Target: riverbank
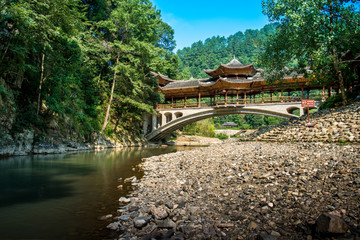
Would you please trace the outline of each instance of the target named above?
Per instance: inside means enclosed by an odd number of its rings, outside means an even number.
[[[153,147],[158,145],[147,142],[147,140],[143,138],[135,136],[125,136],[117,141],[111,139],[103,135],[100,135],[93,138],[92,141],[87,143],[74,140],[70,140],[66,138],[45,136],[41,138],[34,133],[34,131],[24,130],[23,132],[15,135],[14,137],[10,135],[5,135],[0,138],[0,156],[19,156],[33,154],[56,154],[74,151],[95,150],[101,150],[110,148],[119,149],[129,147],[142,147],[149,146]]]
[[[193,239],[316,239],[325,235],[334,236],[333,229],[329,229],[329,221],[316,221],[321,214],[330,212],[334,215],[322,215],[330,216],[339,222],[337,231],[341,237],[359,237],[360,227],[359,205],[360,201],[360,144],[341,145],[330,143],[270,143],[225,141],[221,143],[185,152],[172,153],[145,159],[141,166],[146,173],[139,183],[134,181],[138,188],[129,198],[119,198],[122,207],[118,210],[120,215],[117,222],[109,224],[108,228],[118,231],[120,239],[152,238]]]

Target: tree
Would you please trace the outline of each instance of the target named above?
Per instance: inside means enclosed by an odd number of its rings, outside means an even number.
[[[345,74],[350,67],[350,63],[357,60],[351,59],[344,60],[345,52],[347,56],[356,55],[360,50],[360,17],[359,10],[355,0],[306,0],[302,1],[292,0],[263,0],[263,12],[268,16],[271,21],[280,22],[276,32],[265,44],[265,51],[261,53],[258,60],[258,64],[262,66],[268,74],[267,80],[272,83],[295,71],[300,74],[305,74],[306,77],[316,78],[318,83],[332,85],[337,82],[342,94],[343,104],[346,104],[345,87],[346,82],[350,82],[354,80],[353,74]],[[313,72],[305,71],[309,66]]]
[[[161,72],[170,76],[176,75],[177,59],[172,52],[175,46],[175,42],[173,38],[173,31],[170,26],[160,20],[160,11],[153,7],[150,1],[146,0],[113,0],[114,7],[106,20],[100,21],[96,24],[99,30],[99,34],[103,35],[104,42],[107,46],[109,57],[109,63],[113,72],[110,94],[103,125],[101,132],[105,130],[111,116],[116,121],[115,125],[124,128],[134,128],[137,122],[141,122],[143,114],[152,112],[154,104],[160,101],[160,97],[158,93],[154,93],[155,80],[149,76],[150,71]],[[117,123],[124,123],[120,125]]]
[[[261,44],[274,31],[276,24],[270,24],[259,30],[246,30],[244,34],[240,31],[232,35],[227,38],[218,36],[206,39],[204,42],[200,41],[194,43],[189,47],[184,48],[177,51],[177,54],[180,60],[179,70],[180,74],[177,78],[186,79],[189,75],[195,78],[205,78],[210,77],[202,69],[213,69],[218,67],[220,63],[226,63],[230,61],[235,57],[244,64],[248,64],[254,62],[257,54],[262,51]]]

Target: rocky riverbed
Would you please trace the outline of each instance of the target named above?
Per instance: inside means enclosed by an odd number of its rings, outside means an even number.
[[[341,145],[332,143],[287,143],[239,142],[233,140],[185,152],[177,152],[145,159],[141,165],[146,175],[138,182],[136,178],[121,180],[126,182],[131,180],[137,190],[127,198],[120,198],[119,216],[107,227],[117,232],[118,239],[290,239],[359,239],[360,225],[360,144]]]

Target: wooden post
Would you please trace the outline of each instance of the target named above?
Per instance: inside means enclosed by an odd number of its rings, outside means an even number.
[[[304,93],[303,95],[304,88],[302,86],[301,91],[301,100],[303,100],[303,99]]]
[[[326,99],[325,98],[325,86],[323,86],[322,96],[322,100]]]
[[[270,90],[270,101],[272,104],[272,92]]]
[[[246,106],[246,90],[244,90],[244,103]]]
[[[264,93],[265,92],[261,91],[262,95],[262,103],[264,103]]]
[[[171,98],[171,108],[175,107],[174,106],[173,95]]]
[[[288,101],[291,101],[290,94],[291,96],[291,91],[288,91]]]
[[[239,104],[239,91],[237,89],[237,100],[236,104]]]
[[[283,90],[281,90],[281,102],[283,103],[284,102],[283,97]]]
[[[227,96],[228,92],[226,90],[225,95],[225,105],[227,105]]]
[[[199,91],[198,98],[198,107],[201,107],[201,94]]]
[[[309,99],[310,88],[309,90],[308,88],[307,93],[307,99]]]
[[[218,99],[216,97],[216,93],[215,91],[215,96],[214,97],[215,101],[215,105],[218,106]]]
[[[186,103],[187,97],[185,95],[184,102],[184,108],[186,108]]]

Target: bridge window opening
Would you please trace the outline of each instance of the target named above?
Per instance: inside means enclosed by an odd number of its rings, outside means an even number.
[[[286,109],[288,113],[296,115],[296,116],[300,116],[300,108],[296,107],[291,107],[287,109]]]
[[[174,114],[176,118],[179,118],[183,116],[183,113],[179,112],[177,112]]]
[[[162,114],[158,114],[157,116],[157,120],[156,127],[157,128],[161,127],[163,125],[162,122]]]
[[[172,122],[172,113],[168,112],[166,113],[165,114],[166,123],[170,122],[171,120]]]

